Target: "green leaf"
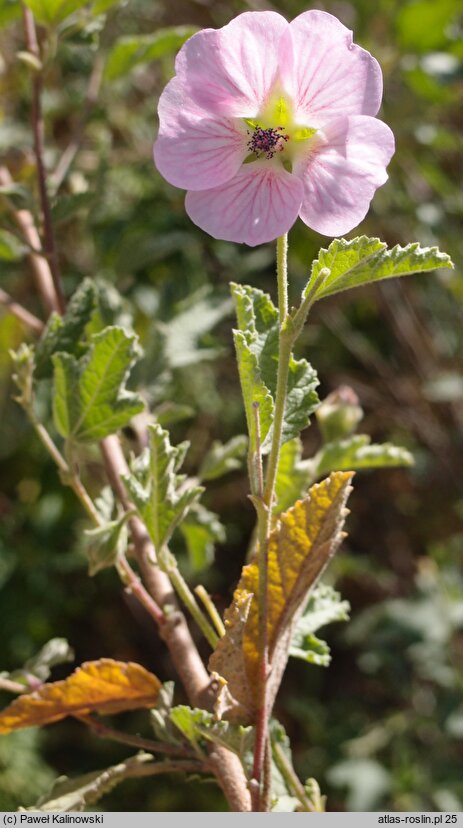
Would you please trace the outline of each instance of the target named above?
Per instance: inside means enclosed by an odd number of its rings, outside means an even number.
[[[104,770],[88,773],[76,778],[59,777],[48,794],[40,799],[37,804],[29,808],[19,810],[28,811],[62,812],[77,811],[82,811],[87,807],[96,804],[101,797],[110,792],[114,787],[125,779],[131,776],[133,769],[154,759],[150,754],[140,753],[139,754]]]
[[[278,514],[292,507],[297,500],[305,495],[313,479],[308,460],[302,461],[302,444],[300,438],[296,437],[284,444],[281,448],[275,487],[275,498],[274,513]]]
[[[274,411],[274,402],[269,390],[263,382],[261,378],[257,356],[252,351],[246,340],[246,335],[239,331],[234,331],[234,338],[239,372],[251,450],[256,453],[259,444],[255,410],[258,410],[260,439],[262,445],[269,432],[273,421]]]
[[[187,304],[183,304],[177,314],[161,327],[164,338],[164,345],[167,362],[172,368],[179,368],[197,364],[198,361],[213,359],[220,353],[218,348],[202,347],[201,340],[207,334],[231,311],[232,305],[230,300],[207,294],[203,291],[199,291],[189,298]]]
[[[125,382],[131,367],[138,355],[138,348],[135,337],[127,334],[122,328],[109,327],[91,337],[89,348],[80,360],[67,353],[55,353],[52,358],[54,369],[54,386],[53,415],[56,428],[64,438],[80,442],[91,442],[98,441],[126,425],[134,415],[143,410],[144,404],[138,396],[125,390]]]
[[[225,530],[217,515],[200,504],[194,504],[181,524],[180,529],[186,542],[190,563],[195,572],[203,569],[213,561],[215,542],[225,543]]]
[[[322,448],[309,463],[312,471],[311,479],[313,480],[326,475],[335,470],[341,471],[403,466],[411,466],[415,463],[412,454],[405,448],[388,443],[382,444],[371,444],[369,435],[354,435],[345,439],[325,444]]]
[[[54,666],[74,661],[74,652],[65,638],[53,638],[42,647],[40,651],[26,661],[24,666],[9,673],[1,673],[1,675],[14,681],[23,683],[26,688],[31,684],[31,675],[42,682],[47,681]]]
[[[191,37],[197,30],[194,26],[177,26],[160,29],[152,34],[126,36],[119,39],[108,55],[105,71],[106,80],[114,80],[127,74],[135,67],[141,64],[150,62],[176,53],[187,39]]]
[[[66,222],[75,217],[77,213],[89,207],[96,200],[96,193],[91,191],[85,191],[64,196],[60,196],[52,208],[52,218],[55,225]]]
[[[168,433],[157,423],[148,426],[149,446],[132,464],[132,473],[125,478],[128,489],[140,515],[146,526],[157,552],[161,551],[170,538],[175,528],[182,520],[191,507],[205,489],[185,480],[185,476],[176,474],[182,464],[189,444],[183,443],[176,447],[171,446]]]
[[[231,471],[240,468],[242,464],[242,460],[246,453],[247,443],[247,438],[243,435],[237,435],[224,444],[219,441],[214,441],[209,451],[205,457],[197,476],[202,480],[213,480],[221,477]]]
[[[52,355],[58,351],[81,356],[83,349],[83,340],[86,326],[89,322],[97,304],[97,289],[93,280],[85,279],[71,298],[65,314],[63,317],[55,313],[51,314],[46,327],[39,341],[36,349],[35,370],[34,375],[36,379],[43,379],[51,376],[53,372]]]
[[[234,332],[241,384],[252,451],[256,451],[256,444],[254,403],[259,403],[260,424],[262,452],[266,453],[270,450],[275,396],[276,392],[278,359],[279,315],[269,295],[249,286],[231,283],[232,294],[235,301],[239,331]],[[289,371],[287,398],[282,434],[282,444],[291,439],[309,424],[309,419],[319,402],[315,389],[318,384],[316,373],[305,359],[297,360],[291,355]]]
[[[120,0],[95,0],[95,2],[93,3],[91,11],[96,16],[106,13],[112,6],[117,5],[123,5]]]
[[[25,0],[26,4],[30,9],[39,23],[48,26],[53,26],[58,24],[82,7],[87,4],[88,0]]]
[[[0,260],[10,262],[20,261],[28,251],[27,246],[21,243],[16,236],[6,230],[0,230]]]
[[[93,576],[103,569],[113,567],[120,556],[125,550],[127,546],[127,537],[126,522],[128,518],[128,514],[123,514],[119,518],[107,523],[103,526],[92,530],[86,530],[85,535],[90,541],[87,550],[87,554],[89,562],[89,575]]]
[[[214,714],[198,708],[191,708],[185,705],[180,705],[171,709],[170,719],[190,744],[198,751],[202,752],[201,743],[209,741],[227,748],[233,752],[248,764],[250,758],[254,740],[254,729],[250,726],[235,725],[225,720],[217,721]]]
[[[341,600],[340,594],[328,586],[321,584],[313,590],[304,613],[298,621],[293,632],[289,655],[319,666],[328,666],[331,660],[329,646],[315,635],[319,629],[331,623],[349,620],[349,613],[350,607],[348,601]]]
[[[313,299],[318,300],[345,290],[385,279],[434,270],[438,268],[453,268],[450,256],[439,251],[437,247],[422,247],[416,242],[403,247],[397,245],[391,249],[378,239],[362,236],[351,240],[335,239],[327,249],[322,249],[312,265],[311,276],[302,296],[306,296],[311,290],[323,268],[328,268],[330,273],[319,286]]]
[[[155,738],[158,740],[178,745],[181,741],[178,730],[173,724],[170,719],[170,714],[173,704],[174,692],[175,686],[173,681],[166,681],[160,688],[156,702],[155,707],[150,710],[150,722]]]

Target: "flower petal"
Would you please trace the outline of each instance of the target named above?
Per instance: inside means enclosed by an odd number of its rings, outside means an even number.
[[[256,116],[278,76],[279,43],[289,24],[280,14],[270,12],[246,12],[238,16],[220,30],[206,29],[196,34],[186,42],[180,51],[176,61],[176,71],[193,100],[212,114],[241,117],[251,117]]]
[[[302,220],[310,227],[326,236],[336,236],[350,231],[365,217],[375,190],[387,180],[386,167],[394,152],[394,136],[388,126],[380,120],[366,116],[351,116],[334,120],[314,141],[306,156],[297,160],[293,171],[304,183],[304,198],[300,213]]]
[[[224,185],[207,191],[187,193],[185,205],[188,214],[193,222],[215,238],[246,244],[253,246],[273,240],[287,232],[296,220],[302,202],[303,188],[301,181],[282,167],[272,162],[257,161],[243,165],[235,177]]]
[[[342,115],[376,115],[382,99],[382,74],[379,64],[370,53],[352,42],[352,33],[337,18],[323,11],[311,10],[300,15],[291,22],[280,46],[283,84],[294,103],[296,120],[308,126],[317,128]]]
[[[167,85],[161,96],[158,109],[160,122],[159,134],[154,146],[154,161],[160,173],[173,185],[185,189],[201,190],[222,184],[234,176],[249,153],[247,146],[248,136],[245,127],[233,120],[218,116],[212,117],[196,104],[186,95],[182,82],[176,76]]]

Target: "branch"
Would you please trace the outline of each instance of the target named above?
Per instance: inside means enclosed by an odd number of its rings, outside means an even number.
[[[44,227],[45,250],[50,258],[50,267],[55,293],[57,309],[63,314],[65,307],[65,300],[61,282],[51,211],[51,207],[47,189],[46,172],[44,161],[44,125],[41,102],[42,88],[42,70],[34,71],[32,86],[32,123],[40,201],[42,210]],[[40,54],[33,15],[29,8],[23,6],[23,17],[27,49],[40,61]]]
[[[20,304],[14,301],[12,297],[0,288],[0,303],[4,306],[14,315],[35,333],[40,335],[44,328],[43,322],[39,319]]]
[[[35,283],[45,310],[49,313],[55,311],[59,312],[59,307],[49,264],[43,252],[31,252],[28,257]],[[29,247],[36,251],[41,251],[42,243],[31,213],[25,209],[16,209],[11,205],[13,218]],[[0,165],[0,186],[7,187],[13,184],[13,180],[7,168]]]
[[[188,747],[143,738],[135,735],[128,734],[106,726],[105,724],[89,715],[83,715],[74,717],[85,724],[100,738],[107,739],[120,743],[135,747],[149,752],[169,754],[179,756],[188,757],[192,757],[192,752]]]

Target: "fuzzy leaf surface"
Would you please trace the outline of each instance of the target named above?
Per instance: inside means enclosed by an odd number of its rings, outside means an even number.
[[[422,247],[417,243],[412,243],[403,247],[399,245],[389,249],[385,243],[376,238],[361,236],[351,240],[335,239],[328,248],[321,250],[317,259],[313,262],[310,280],[304,292],[304,296],[310,291],[323,268],[328,268],[331,272],[315,292],[315,300],[327,297],[342,291],[381,280],[409,275],[414,273],[427,272],[440,268],[452,268],[453,264],[449,256],[439,251],[438,247]]]
[[[54,366],[54,388],[53,415],[56,428],[63,437],[78,442],[92,442],[100,440],[126,425],[134,415],[143,410],[143,402],[137,395],[126,390],[125,382],[138,353],[136,339],[118,327],[109,327],[93,335],[86,353],[78,360],[71,353],[54,353],[52,359]]]
[[[214,441],[202,464],[198,474],[199,478],[206,481],[216,479],[232,471],[241,467],[243,458],[245,456],[247,445],[247,439],[245,435],[237,435],[224,444],[219,441]]]
[[[340,594],[328,586],[321,584],[312,592],[303,614],[296,623],[291,641],[289,655],[320,666],[328,666],[331,660],[329,646],[315,635],[320,628],[332,623],[345,621],[349,620],[349,602],[341,600]]]
[[[342,540],[342,528],[347,511],[345,505],[350,489],[351,474],[337,472],[321,483],[313,486],[304,500],[299,501],[281,516],[269,539],[268,554],[268,630],[269,656],[272,670],[269,685],[270,705],[278,689],[288,656],[293,627],[304,609],[308,595]],[[237,721],[252,721],[258,705],[257,699],[259,655],[258,607],[256,597],[259,590],[259,574],[257,561],[244,567],[231,605],[225,615],[226,634],[218,643],[209,661],[209,668],[223,677],[228,683],[228,689],[235,702],[228,717]]]
[[[141,753],[118,764],[103,770],[88,773],[75,778],[59,777],[48,794],[40,799],[37,804],[24,810],[29,811],[61,812],[82,811],[87,807],[95,804],[121,782],[132,775],[133,771],[142,764],[146,764],[154,758],[149,754]]]
[[[169,540],[174,530],[203,492],[203,488],[185,480],[185,476],[177,473],[183,462],[189,443],[183,443],[174,448],[170,443],[169,434],[156,423],[148,426],[149,446],[132,464],[132,473],[124,479],[138,511],[147,529],[158,553]]]
[[[413,455],[405,448],[388,443],[382,444],[371,444],[369,435],[354,435],[345,439],[325,444],[313,459],[307,462],[311,470],[312,481],[335,470],[342,471],[350,469],[355,470],[361,470],[388,467],[404,466],[408,467],[414,464]]]
[[[93,280],[85,279],[71,298],[66,311],[63,317],[56,313],[52,313],[36,348],[35,368],[34,375],[36,379],[43,379],[52,376],[53,366],[51,358],[53,353],[62,352],[81,356],[83,350],[82,339],[87,325],[96,306],[97,300],[97,290]]]
[[[127,710],[152,707],[155,703],[161,684],[157,678],[140,665],[130,662],[120,662],[110,659],[101,659],[93,662],[87,662],[77,669],[65,680],[43,685],[32,693],[21,695],[0,713],[0,733],[7,733],[22,728],[49,724],[70,716],[85,715],[92,712],[108,715]]]

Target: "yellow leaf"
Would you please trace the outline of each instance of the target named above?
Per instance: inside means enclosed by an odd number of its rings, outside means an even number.
[[[65,680],[43,685],[33,693],[21,695],[0,713],[0,732],[5,734],[20,728],[49,724],[69,716],[85,715],[94,711],[104,715],[131,709],[155,706],[161,684],[155,676],[136,663],[119,662],[111,659],[101,659],[93,662],[87,662],[77,669]]]
[[[294,625],[305,607],[309,591],[313,587],[343,538],[342,527],[347,512],[345,505],[350,489],[351,473],[334,472],[329,478],[311,487],[307,497],[282,514],[269,539],[268,554],[268,630],[269,656],[271,671],[268,686],[269,705],[272,705],[286,665]],[[226,679],[234,703],[226,718],[247,722],[254,720],[257,706],[259,656],[258,607],[259,574],[257,560],[244,567],[231,605],[225,613],[226,634],[219,642],[209,661],[209,668]]]

